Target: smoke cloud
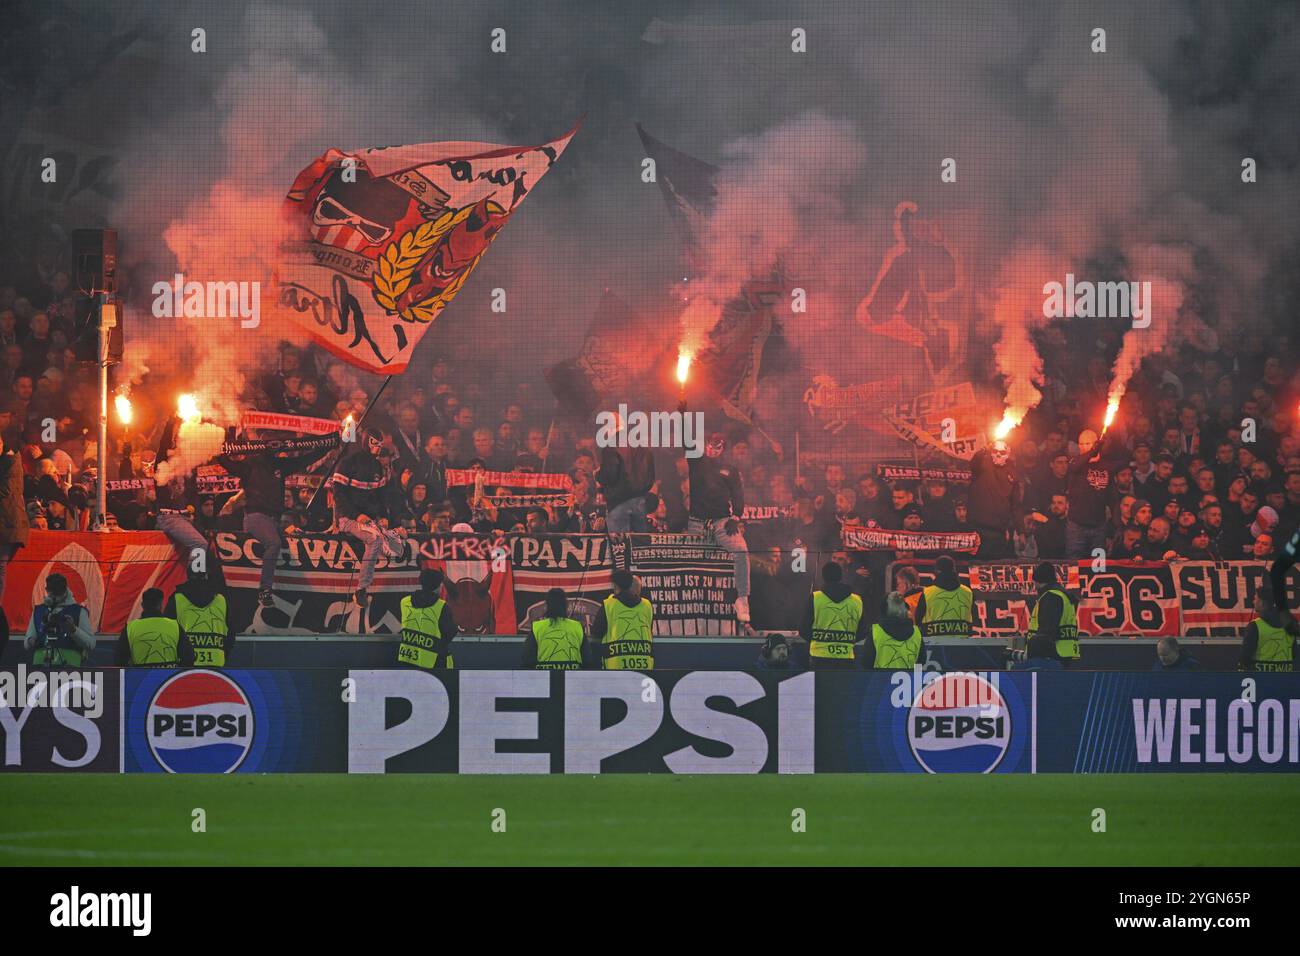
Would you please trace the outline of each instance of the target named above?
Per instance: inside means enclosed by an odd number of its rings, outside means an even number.
[[[808,292],[809,312],[780,318],[787,350],[762,395],[768,421],[800,414],[799,396],[815,373],[849,384],[898,375],[905,397],[935,385],[918,354],[859,327],[853,318],[893,241],[892,210],[905,199],[938,224],[961,261],[970,377],[1022,412],[1038,403],[1044,367],[1060,357],[1038,354],[1044,284],[1071,273],[1097,281],[1150,281],[1157,291],[1151,328],[1129,331],[1115,361],[1115,381],[1124,384],[1143,357],[1216,329],[1222,338],[1286,327],[1300,220],[1295,114],[1300,103],[1300,28],[1289,4],[1214,2],[1091,3],[1045,7],[1016,1],[841,5],[693,3],[689,15],[552,0],[529,4],[397,2],[369,9],[350,3],[115,5],[101,32],[122,46],[96,76],[99,128],[85,134],[111,146],[120,163],[108,220],[121,231],[132,286],[127,331],[129,372],[197,389],[217,416],[230,421],[252,370],[273,364],[280,340],[301,342],[300,332],[265,319],[259,330],[150,319],[148,287],[180,270],[193,279],[254,280],[268,275],[280,201],[297,171],[325,150],[457,138],[526,145],[552,138],[585,111],[587,120],[565,155],[426,338],[406,381],[415,383],[436,354],[479,372],[485,387],[539,378],[540,369],[575,353],[605,287],[697,341],[745,279],[778,263]],[[686,258],[656,186],[642,182],[634,119],[664,142],[720,166],[718,198],[704,245],[708,267],[691,282],[691,307],[681,313],[679,282]],[[495,286],[509,291],[508,312],[490,313],[487,297]],[[207,30],[208,53],[191,53],[188,37],[197,26]],[[341,370],[343,393],[378,382]],[[490,51],[491,30],[506,29],[508,53]],[[807,53],[791,52],[791,29],[807,31]],[[1258,183],[1241,182],[1246,157],[1258,162]],[[1092,52],[1096,27],[1106,29],[1106,53]],[[956,182],[939,178],[946,159],[956,161]]]

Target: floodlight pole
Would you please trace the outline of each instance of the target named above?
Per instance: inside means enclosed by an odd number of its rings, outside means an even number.
[[[98,316],[98,346],[100,381],[100,408],[97,450],[97,473],[96,502],[93,525],[94,530],[107,531],[106,487],[108,460],[107,448],[108,436],[108,398],[109,394],[108,373],[110,361],[110,331],[117,326],[117,303],[108,302],[108,294],[100,293],[96,297]]]

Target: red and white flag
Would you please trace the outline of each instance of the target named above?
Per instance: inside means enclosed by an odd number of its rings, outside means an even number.
[[[557,161],[577,129],[577,125],[561,138],[540,146],[519,147],[467,142],[432,143],[345,152],[332,148],[298,175],[282,207],[292,237],[281,245],[277,278],[278,306],[329,351],[368,371],[392,375],[404,371],[421,336],[462,287],[486,250],[530,190]]]

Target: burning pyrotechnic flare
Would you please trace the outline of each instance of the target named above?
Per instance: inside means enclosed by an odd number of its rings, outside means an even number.
[[[1116,416],[1122,397],[1122,393],[1112,394],[1108,401],[1103,423],[1102,435],[1104,436],[1106,432],[1112,424]]]
[[[178,397],[177,408],[178,416],[186,423],[199,421],[201,417],[197,399],[193,394],[182,394]]]
[[[684,351],[679,351],[676,375],[678,381],[680,385],[684,386],[687,380],[692,359],[691,353]]]
[[[128,397],[124,394],[119,393],[115,397],[115,404],[117,415],[121,424],[126,425],[131,424],[133,415],[132,405]]]
[[[1019,425],[1024,418],[1025,412],[1008,409],[999,423],[994,429],[993,436],[995,440],[1003,440],[1009,435],[1011,431]]]

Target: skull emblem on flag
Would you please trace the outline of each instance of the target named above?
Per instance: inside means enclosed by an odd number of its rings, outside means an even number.
[[[440,143],[325,153],[299,174],[283,205],[289,237],[281,244],[277,274],[278,306],[326,349],[369,371],[392,374],[404,371],[423,332],[458,293],[489,246],[527,193],[558,159],[577,128],[559,139],[537,147],[509,147],[478,143]]]

